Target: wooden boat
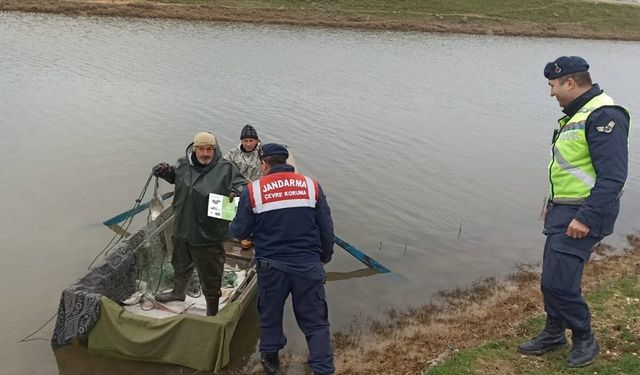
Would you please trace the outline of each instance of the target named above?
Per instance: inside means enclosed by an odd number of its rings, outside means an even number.
[[[104,258],[104,262],[92,268],[80,280],[63,291],[60,302],[56,325],[51,343],[54,348],[75,343],[86,344],[90,352],[120,358],[181,365],[202,371],[218,371],[229,363],[229,345],[241,316],[255,296],[257,276],[251,262],[254,250],[242,250],[238,244],[230,241],[225,243],[227,258],[226,265],[240,275],[229,292],[223,289],[220,310],[216,316],[206,317],[206,305],[203,297],[189,296],[185,302],[158,303],[152,297],[158,290],[159,278],[147,277],[151,258],[157,261],[150,267],[157,267],[158,256],[161,264],[168,262],[172,248],[173,211],[170,205],[157,218],[109,252]]]

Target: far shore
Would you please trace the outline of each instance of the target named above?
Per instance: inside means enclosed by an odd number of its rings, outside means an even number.
[[[417,0],[380,0],[364,5],[362,1],[352,0],[338,0],[327,2],[304,0],[0,0],[0,11],[15,11],[60,14],[75,16],[103,16],[176,19],[186,20],[291,25],[311,27],[426,32],[438,32],[495,35],[621,40],[640,41],[640,4],[633,2],[598,2],[582,0],[506,0],[498,3],[488,0],[479,0],[467,2],[428,2]]]

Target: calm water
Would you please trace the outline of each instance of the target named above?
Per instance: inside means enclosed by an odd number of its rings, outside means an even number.
[[[75,349],[60,352],[57,362],[46,340],[17,344],[56,312],[61,290],[81,276],[91,260],[113,235],[100,222],[130,207],[156,161],[175,161],[196,131],[213,130],[225,151],[236,144],[243,124],[253,123],[263,140],[292,144],[304,172],[319,179],[329,198],[338,234],[404,277],[384,276],[355,277],[361,265],[339,248],[328,270],[341,279],[327,284],[333,330],[347,329],[354,318],[381,317],[388,306],[406,307],[428,302],[436,290],[469,284],[475,278],[508,274],[516,263],[539,261],[544,239],[537,219],[547,187],[546,171],[551,133],[560,111],[541,72],[545,63],[562,54],[578,54],[590,61],[596,82],[635,113],[640,107],[639,43],[429,34],[344,31],[165,21],[65,17],[0,12],[0,246],[2,250],[0,282],[3,287],[1,374],[89,373],[94,372],[178,373],[175,367],[106,360]],[[613,245],[621,244],[624,234],[637,231],[640,202],[637,132],[632,133],[631,175],[615,235],[607,240]],[[256,350],[257,336],[256,316],[252,311],[241,324],[235,351],[239,366]],[[287,323],[291,351],[304,353],[303,339],[289,313]],[[49,340],[52,328],[50,323],[37,336]]]

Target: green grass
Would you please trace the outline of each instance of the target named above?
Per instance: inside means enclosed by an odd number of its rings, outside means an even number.
[[[488,25],[528,25],[532,27],[551,27],[558,28],[575,27],[598,32],[629,33],[640,34],[640,6],[632,4],[623,4],[603,2],[598,3],[582,0],[504,0],[500,1],[490,0],[429,0],[331,0],[327,1],[295,0],[159,0],[160,2],[250,8],[280,9],[284,11],[329,12],[373,17],[377,20],[427,21],[440,20],[467,23],[478,23]]]
[[[544,316],[538,316],[523,323],[519,331],[524,332],[525,337],[516,337],[488,342],[481,346],[462,350],[454,354],[444,363],[425,371],[424,375],[459,375],[463,374],[484,375],[515,374],[538,375],[559,375],[563,374],[580,375],[635,375],[640,374],[640,302],[633,300],[640,298],[640,275],[619,277],[608,282],[586,296],[594,317],[595,329],[601,345],[601,355],[594,364],[585,368],[577,369],[569,369],[566,365],[566,358],[569,351],[569,347],[539,356],[525,356],[516,352],[516,348],[519,343],[540,330],[544,325]]]
[[[593,365],[578,369],[571,369],[566,366],[566,358],[569,352],[568,348],[552,352],[539,357],[533,356],[523,356],[516,352],[515,349],[520,340],[512,339],[491,342],[480,347],[461,351],[453,355],[447,362],[426,371],[423,375],[497,375],[501,374],[510,375],[514,374],[533,375],[561,375],[565,374],[578,375],[593,375],[596,371],[598,375],[609,374],[614,375],[636,375],[640,373],[640,357],[626,353],[614,360],[599,358]]]
[[[37,11],[71,14],[104,15],[170,18],[218,21],[289,24],[314,26],[360,28],[406,31],[433,31],[481,34],[633,40],[640,40],[640,4],[602,1],[574,0],[132,0],[127,4],[81,0],[64,0],[42,2],[37,0],[0,0],[0,10]],[[170,8],[167,4],[178,5]]]

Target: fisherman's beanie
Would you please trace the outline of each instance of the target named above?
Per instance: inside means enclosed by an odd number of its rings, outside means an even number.
[[[193,145],[196,146],[216,146],[216,139],[215,137],[212,133],[208,132],[199,132],[194,136]]]
[[[258,139],[258,135],[255,129],[250,125],[248,124],[243,127],[240,137],[241,140],[250,138],[253,139]]]

